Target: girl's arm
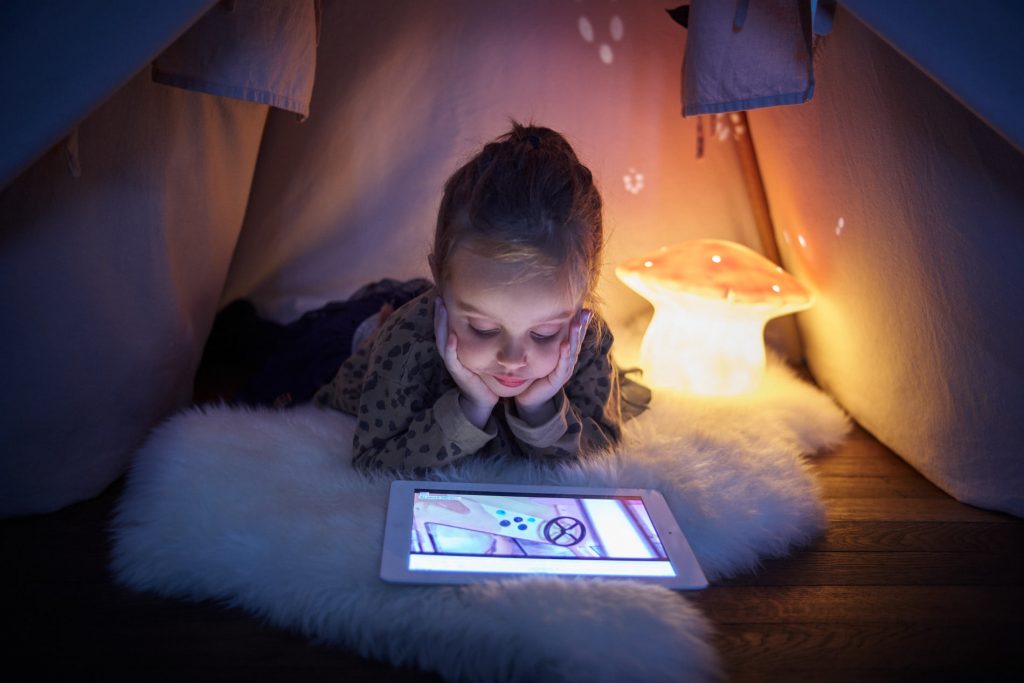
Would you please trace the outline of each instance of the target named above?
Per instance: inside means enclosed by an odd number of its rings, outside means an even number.
[[[561,458],[577,456],[584,452],[592,452],[613,446],[619,441],[621,434],[621,421],[618,376],[609,354],[614,337],[603,320],[597,319],[589,328],[580,352],[573,375],[555,398],[556,413],[550,420],[539,426],[531,426],[515,414],[515,407],[511,404],[506,407],[507,422],[515,437],[537,456]]]
[[[358,421],[353,443],[353,465],[359,469],[389,468],[408,471],[417,468],[427,468],[441,466],[475,453],[495,436],[497,430],[492,418],[481,430],[468,420],[459,405],[459,390],[453,387],[435,399],[424,392],[422,384],[402,384],[380,374],[372,373],[364,384],[357,416]]]
[[[365,351],[365,358],[353,385],[347,387],[357,424],[353,442],[353,463],[357,468],[368,469],[380,467],[407,471],[444,465],[474,453],[496,436],[497,428],[492,419],[474,426],[459,407],[459,392],[446,372],[436,347],[433,332],[433,295],[426,294],[406,304],[388,318],[373,342]]]

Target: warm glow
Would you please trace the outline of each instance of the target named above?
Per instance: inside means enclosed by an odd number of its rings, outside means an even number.
[[[794,278],[766,258],[744,246],[720,240],[693,240],[662,251],[655,255],[628,260],[616,268],[616,276],[654,305],[654,315],[641,343],[640,362],[644,370],[644,382],[651,386],[708,395],[732,395],[754,390],[759,386],[764,373],[766,359],[763,338],[765,324],[772,318],[808,308],[812,301],[810,292]]]

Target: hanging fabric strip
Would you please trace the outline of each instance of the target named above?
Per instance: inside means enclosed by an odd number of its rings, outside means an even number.
[[[746,20],[749,3],[749,0],[738,0],[733,22],[733,30],[738,31],[742,30]]]
[[[316,0],[234,0],[219,3],[154,61],[152,75],[155,82],[209,94],[247,100],[294,112],[302,119],[308,115],[315,74],[316,52],[319,29],[319,12]]]
[[[733,4],[715,0],[692,0],[688,15],[688,31],[683,64],[683,116],[732,112],[762,107],[804,103],[812,97],[814,88],[812,53],[812,13],[821,0],[783,0],[738,0]]]
[[[65,140],[64,145],[65,156],[69,175],[74,178],[81,178],[81,169],[79,145],[79,127],[75,126]]]
[[[702,159],[704,155],[705,139],[703,122],[705,117],[703,116],[697,116],[696,133],[696,159]]]

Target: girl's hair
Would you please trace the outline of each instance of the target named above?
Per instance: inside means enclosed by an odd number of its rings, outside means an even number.
[[[603,243],[602,202],[589,169],[580,162],[567,140],[552,129],[513,122],[513,129],[486,146],[452,175],[446,184],[438,215],[434,244],[429,260],[435,282],[442,288],[450,273],[451,258],[457,249],[466,248],[484,257],[521,266],[520,277],[547,276],[562,277],[574,300],[593,307],[600,272]]]

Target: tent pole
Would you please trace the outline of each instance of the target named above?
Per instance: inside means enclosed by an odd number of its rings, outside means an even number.
[[[751,135],[751,131],[746,112],[742,111],[738,113],[741,118],[739,123],[746,134],[735,136],[736,148],[745,187],[750,201],[763,252],[768,259],[781,266],[781,261],[762,179]]]
[[[745,110],[738,113],[741,118],[736,125],[741,126],[745,134],[733,136],[744,182],[764,255],[777,265],[782,266],[780,255],[761,173],[752,139],[751,129]],[[768,333],[776,338],[784,355],[793,362],[799,364],[806,364],[803,342],[795,316],[786,316],[768,322],[773,330]]]

